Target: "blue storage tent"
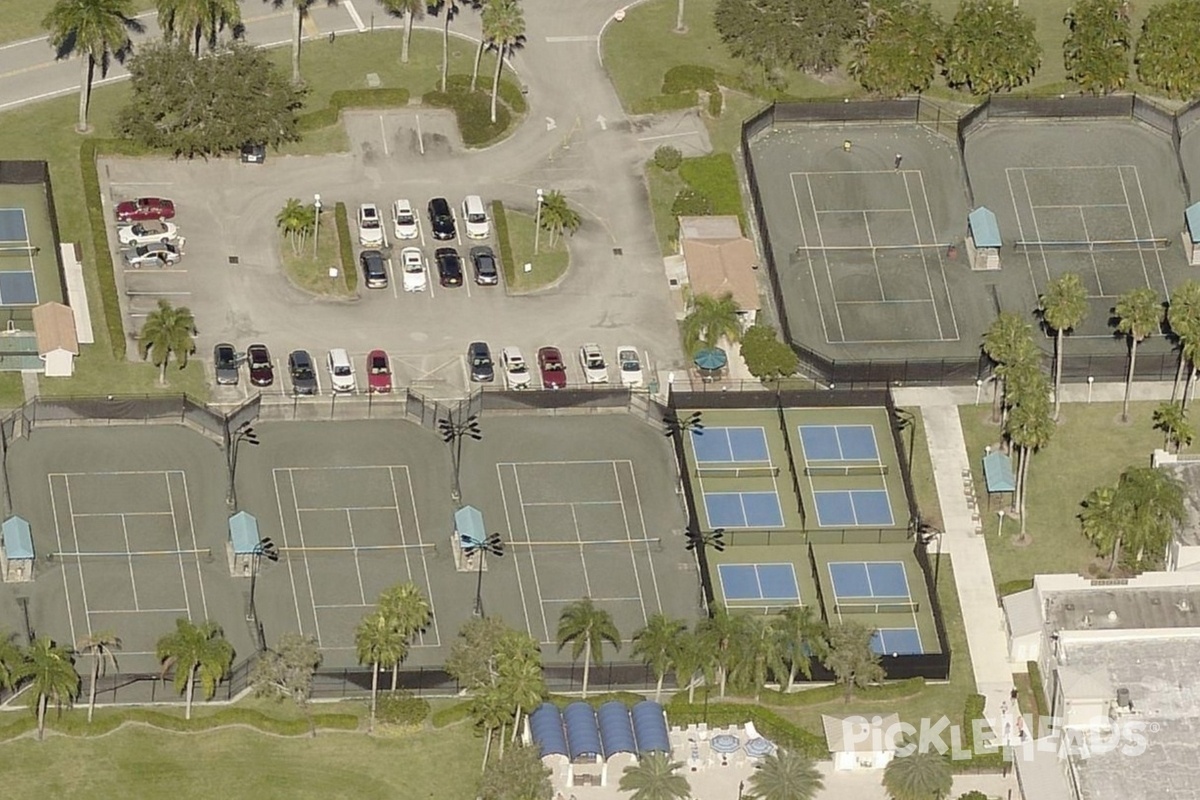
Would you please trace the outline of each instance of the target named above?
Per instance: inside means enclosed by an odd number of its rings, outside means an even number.
[[[1200,202],[1192,205],[1186,209],[1185,214],[1186,225],[1193,243],[1200,244]]]
[[[595,713],[589,704],[582,702],[576,702],[567,706],[563,712],[569,756],[572,761],[585,758],[595,758],[603,755]]]
[[[543,703],[529,717],[530,730],[534,743],[539,747],[541,756],[556,755],[569,756],[564,731],[562,717],[557,707],[551,703]]]
[[[260,539],[257,521],[253,515],[241,510],[229,519],[229,528],[230,538],[234,553],[238,555],[251,555],[255,553],[259,546]]]
[[[600,706],[597,712],[598,726],[606,760],[617,753],[629,753],[634,754],[638,753],[629,710],[624,704],[618,701],[611,701]]]
[[[25,519],[19,516],[13,516],[5,520],[1,527],[5,554],[8,559],[34,559],[30,525]]]
[[[633,706],[631,715],[639,753],[643,754],[655,751],[669,753],[671,749],[668,734],[668,729],[664,710],[660,704],[652,701],[643,701]]]
[[[999,228],[995,215],[990,209],[981,206],[968,214],[968,223],[975,246],[982,248],[998,248],[1002,245]]]
[[[487,538],[481,512],[475,507],[468,505],[457,510],[454,515],[455,529],[461,543],[468,546],[483,543]]]

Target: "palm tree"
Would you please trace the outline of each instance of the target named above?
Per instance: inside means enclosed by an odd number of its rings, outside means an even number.
[[[286,5],[291,6],[291,25],[292,43],[291,52],[292,84],[301,84],[300,62],[300,55],[303,30],[303,24],[316,0],[267,0],[273,8],[279,9]],[[337,0],[325,0],[329,6],[337,5]]]
[[[747,617],[733,650],[730,676],[736,685],[753,688],[755,703],[761,700],[761,692],[771,675],[780,676],[787,670],[786,645],[777,623],[778,617],[757,616]]]
[[[120,638],[110,631],[100,631],[83,636],[76,645],[76,652],[89,655],[92,659],[88,704],[88,722],[92,722],[95,703],[98,677],[106,671],[107,665],[111,665],[114,670],[119,669],[114,652],[121,649],[122,643]]]
[[[982,347],[984,352],[995,365],[1001,366],[1013,363],[1019,355],[1024,356],[1028,349],[1026,343],[1032,343],[1032,329],[1022,318],[1012,312],[1002,312],[995,319],[984,334]],[[1005,383],[1001,373],[997,375],[993,391],[993,407],[992,418],[995,423],[1001,423],[1001,396],[1006,393],[1001,391],[1001,385]]]
[[[7,689],[12,689],[16,681],[15,674],[23,659],[23,654],[20,648],[16,643],[16,635],[6,630],[0,630],[0,687]]]
[[[404,17],[404,33],[402,42],[401,63],[408,63],[412,28],[414,18],[423,16],[427,6],[426,0],[380,0],[389,13]]]
[[[297,198],[289,198],[276,217],[277,226],[287,235],[292,246],[293,253],[298,255],[301,248],[300,236],[306,231],[307,221],[306,206]]]
[[[441,71],[440,91],[445,92],[447,88],[448,70],[448,47],[449,37],[448,33],[450,21],[459,9],[459,0],[432,0],[429,4],[429,8],[444,14],[443,29],[443,53]]]
[[[189,619],[179,618],[176,622],[176,631],[157,640],[156,655],[162,666],[162,674],[173,669],[175,691],[186,691],[186,705],[185,718],[190,719],[191,715],[196,679],[200,680],[204,699],[211,699],[215,693],[217,684],[227,676],[234,657],[234,648],[224,637],[222,629],[216,622],[208,621],[195,625]]]
[[[883,785],[892,800],[940,800],[948,796],[952,788],[953,774],[948,756],[931,749],[916,751],[916,743],[907,738],[903,745],[914,749],[906,756],[893,758],[884,770]]]
[[[49,702],[53,700],[59,711],[65,703],[68,707],[78,695],[80,688],[80,678],[74,667],[73,652],[68,648],[60,646],[47,637],[38,637],[32,642],[14,671],[13,676],[17,682],[29,680],[37,700],[37,734],[39,741],[44,737],[45,715]]]
[[[697,682],[697,673],[708,672],[711,665],[711,653],[703,644],[697,632],[693,631],[683,631],[674,643],[670,655],[675,675],[676,686],[680,689],[688,689],[688,704],[694,702],[694,693]]]
[[[215,48],[219,31],[229,28],[233,30],[235,37],[239,35],[242,27],[240,6],[236,0],[157,0],[156,9],[165,40],[177,39],[194,47],[194,55],[199,58],[201,42],[207,42],[210,49]]]
[[[715,664],[719,686],[719,697],[725,697],[729,671],[737,660],[735,649],[746,626],[746,617],[731,614],[723,607],[714,611],[711,617],[701,620],[697,626],[697,632],[703,646],[707,648]]]
[[[1079,275],[1075,273],[1067,273],[1049,284],[1046,293],[1040,297],[1040,313],[1046,325],[1054,330],[1056,335],[1055,352],[1054,392],[1055,396],[1053,415],[1054,421],[1059,418],[1061,399],[1063,354],[1065,334],[1079,325],[1086,316],[1088,309],[1087,299],[1088,295]]]
[[[788,665],[788,680],[785,691],[792,691],[798,672],[803,674],[807,678],[811,678],[811,658],[823,659],[827,652],[827,644],[825,636],[826,626],[811,606],[793,606],[785,609],[777,622],[784,645],[783,655]]]
[[[485,747],[481,769],[485,771],[489,758],[493,732],[501,728],[500,742],[503,749],[504,739],[502,728],[507,722],[510,707],[508,701],[503,692],[498,686],[491,686],[481,691],[477,691],[472,698],[470,707],[471,712],[477,723],[483,729],[485,738]]]
[[[1111,554],[1110,570],[1115,567],[1118,556],[1125,523],[1121,518],[1124,508],[1118,505],[1117,488],[1110,486],[1102,486],[1092,490],[1082,502],[1082,508],[1079,517],[1084,535],[1097,549],[1101,555]]]
[[[691,787],[686,777],[676,772],[684,767],[682,762],[671,761],[667,754],[655,751],[641,758],[639,762],[625,767],[619,782],[619,789],[623,792],[632,792],[631,800],[682,800],[691,796]]]
[[[1018,543],[1028,544],[1026,505],[1029,466],[1032,454],[1048,444],[1055,429],[1049,406],[1045,378],[1038,372],[1029,393],[1011,412],[1005,426],[1006,435],[1017,451],[1019,459],[1016,480],[1016,508],[1021,520]]]
[[[1186,409],[1181,405],[1177,405],[1171,402],[1162,402],[1153,413],[1154,428],[1164,431],[1164,450],[1169,449],[1173,444],[1176,454],[1184,446],[1189,445],[1194,437],[1194,432],[1186,417]]]
[[[676,21],[675,32],[680,33],[686,32],[686,28],[684,24],[684,18],[685,0],[678,0],[677,5],[677,17]]]
[[[157,310],[148,314],[141,330],[139,340],[139,348],[143,359],[149,356],[153,364],[160,368],[159,384],[165,386],[167,364],[172,355],[181,370],[186,367],[189,354],[196,352],[193,336],[196,332],[195,320],[189,308],[172,306],[166,299],[159,299]]]
[[[1185,515],[1182,485],[1174,478],[1161,470],[1149,467],[1132,467],[1123,472],[1116,487],[1095,489],[1084,502],[1084,509],[1080,515],[1085,535],[1096,545],[1102,554],[1110,557],[1110,570],[1117,568],[1123,549],[1134,553],[1134,562],[1141,563],[1146,552],[1162,553]]]
[[[546,696],[546,687],[542,667],[539,661],[506,659],[500,665],[497,687],[514,711],[512,739],[516,740],[521,722],[522,714],[530,710]]]
[[[49,44],[56,49],[56,57],[61,59],[75,53],[81,57],[81,67],[78,132],[88,131],[88,108],[95,66],[100,63],[102,76],[106,71],[111,56],[122,62],[132,49],[131,32],[141,32],[143,25],[133,18],[134,8],[132,0],[57,0],[42,22],[42,27],[49,32]]]
[[[470,90],[473,94],[477,88],[477,81],[483,54],[489,43],[487,35],[487,30],[485,27],[482,32],[483,34],[479,40],[474,59],[470,86]],[[473,8],[481,9],[485,12],[493,3],[500,3],[509,2],[512,0],[482,0],[482,4],[478,0],[473,4]]]
[[[747,796],[761,800],[812,800],[824,787],[821,774],[811,758],[801,753],[789,751],[779,751],[768,756],[755,766],[755,771],[750,778],[751,789]]]
[[[677,649],[678,639],[687,632],[687,626],[684,621],[670,618],[660,612],[651,616],[644,627],[635,632],[632,638],[633,642],[632,654],[653,670],[656,676],[655,702],[659,702],[666,673],[674,666],[673,657]]]
[[[1135,370],[1137,345],[1161,325],[1163,309],[1154,290],[1148,287],[1140,287],[1120,296],[1113,311],[1117,331],[1127,337],[1130,343],[1130,353],[1129,366],[1125,389],[1122,416],[1122,422],[1128,422],[1128,411],[1132,381]]]
[[[584,664],[582,695],[586,699],[590,665],[593,661],[598,665],[603,663],[603,647],[606,640],[618,651],[620,647],[620,634],[608,611],[597,607],[589,596],[565,606],[560,616],[556,637],[559,651],[568,643],[572,643],[572,657],[575,661],[583,654]]]
[[[497,58],[491,97],[490,118],[492,123],[496,123],[498,91],[505,54],[521,43],[525,35],[525,21],[523,13],[517,0],[491,0],[485,8],[482,15],[483,39],[490,42],[497,52]]]
[[[1200,343],[1200,282],[1189,279],[1180,285],[1171,293],[1167,310],[1167,321],[1180,346],[1180,357],[1176,376],[1173,386],[1171,401],[1175,401],[1181,377],[1186,369],[1189,380],[1194,370],[1194,358],[1197,347]],[[1183,402],[1186,406],[1186,386]]]
[[[732,342],[739,341],[741,332],[740,308],[731,293],[727,292],[719,297],[705,294],[697,295],[693,300],[692,309],[683,322],[683,333],[685,348],[689,355],[694,355],[701,350],[715,347],[723,337]]]
[[[428,625],[432,615],[430,604],[415,584],[410,582],[392,587],[381,594],[378,603],[379,610],[392,624],[398,636],[407,644]],[[401,659],[397,659],[391,663],[392,672],[391,690],[395,692],[398,676],[398,666]]]
[[[370,717],[370,727],[373,729],[377,708],[378,678],[380,668],[389,668],[403,660],[408,654],[408,641],[399,634],[392,621],[381,608],[366,617],[359,624],[355,633],[356,652],[359,663],[370,666],[372,675]]]
[[[559,190],[551,190],[542,196],[540,216],[542,229],[550,233],[550,243],[551,247],[563,233],[572,235],[583,224],[580,215],[570,207],[564,195]]]

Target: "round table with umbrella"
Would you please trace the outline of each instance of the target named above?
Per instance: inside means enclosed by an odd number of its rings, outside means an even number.
[[[745,748],[747,755],[757,758],[767,756],[774,752],[775,748],[774,744],[762,737],[758,737],[750,740],[746,743]]]
[[[705,379],[712,379],[728,364],[728,356],[723,349],[714,347],[700,350],[694,357],[693,362]]]
[[[724,754],[736,752],[740,746],[740,741],[737,736],[730,734],[717,734],[710,739],[710,746],[713,752]]]

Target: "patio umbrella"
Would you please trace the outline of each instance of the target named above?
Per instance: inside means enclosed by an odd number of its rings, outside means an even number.
[[[748,755],[752,757],[760,757],[768,755],[774,751],[775,747],[772,742],[760,737],[749,740],[745,748]]]
[[[737,751],[740,746],[740,742],[737,736],[729,734],[718,734],[710,739],[710,746],[713,751],[719,753],[732,753]]]
[[[727,354],[722,348],[707,348],[698,352],[694,358],[694,362],[697,367],[703,370],[718,370],[724,367],[727,363]]]

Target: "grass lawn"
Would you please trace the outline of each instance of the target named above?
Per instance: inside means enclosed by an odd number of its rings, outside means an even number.
[[[38,2],[30,2],[30,0],[0,0],[0,18],[4,24],[0,28],[0,43],[29,39],[46,35],[46,32],[41,23],[54,3],[49,0]],[[130,0],[135,14],[153,9],[155,4],[153,0]]]
[[[1082,536],[1078,515],[1082,499],[1097,486],[1115,483],[1121,472],[1130,466],[1148,464],[1150,451],[1162,444],[1162,436],[1152,428],[1151,415],[1157,403],[1131,403],[1129,424],[1119,423],[1121,407],[1119,403],[1063,404],[1060,421],[1049,446],[1034,456],[1030,466],[1030,486],[1027,500],[1028,530],[1033,542],[1027,547],[1014,546],[1019,522],[1006,517],[1004,537],[998,533],[999,517],[994,513],[984,515],[984,528],[993,575],[998,586],[1008,581],[1026,580],[1039,573],[1086,573],[1096,556],[1093,546]],[[990,422],[990,405],[961,406],[960,413],[978,496],[986,503],[981,463],[984,447],[999,442],[999,429]]]
[[[724,94],[724,106],[721,116],[716,118],[704,115],[705,122],[713,151],[717,153],[733,153],[740,147],[741,127],[743,122],[769,103],[765,100],[739,91],[725,89]]]
[[[317,256],[314,260],[310,238],[301,247],[301,253],[296,253],[289,238],[281,232],[279,240],[279,253],[289,279],[293,284],[306,291],[316,295],[332,297],[349,297],[353,294],[348,285],[346,276],[340,267],[339,239],[335,212],[331,209],[322,210]],[[328,273],[331,266],[339,266],[339,276],[331,280]]]
[[[19,372],[0,372],[0,408],[5,409],[16,408],[24,403],[24,394],[22,377]]]
[[[664,256],[678,253],[678,222],[672,210],[675,197],[686,185],[680,176],[678,170],[669,172],[660,168],[651,159],[646,166],[646,178],[654,224],[661,251]]]
[[[482,739],[475,737],[470,725],[460,725],[438,730],[425,730],[382,737],[330,732],[311,738],[279,738],[240,728],[184,735],[131,726],[99,739],[52,736],[40,743],[28,738],[0,744],[7,765],[6,785],[13,796],[94,797],[205,799],[213,797],[430,798],[473,798],[482,754]]]
[[[662,254],[671,255],[678,252],[678,222],[672,210],[677,193],[688,186],[712,200],[713,214],[738,216],[745,231],[746,223],[737,170],[729,152],[716,152],[709,156],[684,159],[677,171],[667,172],[656,165],[652,159],[646,163],[646,175],[654,223]]]
[[[505,209],[513,263],[503,265],[507,288],[512,291],[521,292],[535,291],[551,285],[566,273],[570,258],[564,237],[560,237],[551,245],[549,233],[542,231],[537,240],[538,253],[534,256],[535,234],[535,216],[510,209]],[[524,264],[532,264],[532,270],[525,273]]]
[[[916,503],[924,520],[939,530],[943,529],[943,523],[932,463],[924,428],[923,418],[919,409],[913,409],[914,428],[900,432],[902,445],[906,450],[901,457],[910,458],[907,451],[912,436],[911,474]]]

